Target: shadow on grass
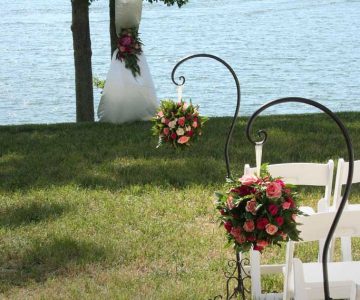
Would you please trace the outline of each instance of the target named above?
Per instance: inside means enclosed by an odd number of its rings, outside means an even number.
[[[0,269],[0,292],[4,292],[15,286],[24,286],[32,281],[43,282],[51,277],[60,276],[66,276],[68,269],[74,274],[74,264],[80,267],[89,263],[98,262],[104,260],[107,254],[105,249],[91,242],[79,241],[66,237],[64,238],[55,238],[47,242],[37,241],[33,243],[31,249],[25,251],[20,258],[10,260],[6,260]]]
[[[82,124],[34,125],[0,127],[0,144],[4,145],[0,150],[0,188],[4,191],[24,190],[35,188],[73,184],[90,188],[99,188],[115,190],[131,185],[155,184],[181,187],[191,184],[199,184],[203,185],[223,183],[226,174],[224,159],[224,145],[231,118],[212,118],[206,125],[203,136],[200,141],[184,151],[177,151],[165,146],[159,149],[155,149],[157,138],[150,135],[151,122],[139,122],[121,125],[96,123]],[[304,161],[322,162],[339,157],[347,157],[344,141],[338,129],[327,116],[315,114],[292,116],[270,116],[259,118],[254,127],[254,132],[262,127],[268,129],[269,138],[264,150],[263,161],[273,163]],[[247,119],[241,118],[237,124],[230,150],[231,167],[240,175],[244,163],[254,164],[254,149],[245,136],[244,131]],[[346,123],[352,135],[355,153],[360,147],[359,139],[354,138],[360,135],[359,128],[358,113],[344,113],[340,116]]]
[[[70,207],[64,204],[48,203],[30,202],[32,203],[27,203],[20,206],[13,206],[6,209],[0,212],[0,227],[10,227],[10,228],[38,223],[42,221],[54,219],[59,217],[70,209]]]

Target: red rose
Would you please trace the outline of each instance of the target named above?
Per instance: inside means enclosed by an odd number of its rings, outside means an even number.
[[[257,238],[253,235],[251,235],[247,237],[247,240],[250,242],[254,242],[256,239]]]
[[[187,136],[192,137],[194,133],[191,129],[190,131],[187,131],[186,134]]]
[[[254,251],[258,251],[261,252],[262,251],[264,247],[259,246],[255,245],[253,248]]]
[[[269,220],[268,219],[263,217],[264,218],[259,218],[256,223],[256,228],[259,230],[264,230],[267,224],[269,224]]]
[[[279,216],[275,218],[275,220],[279,226],[282,226],[284,223],[284,218],[281,216]]]
[[[221,209],[220,212],[221,215],[226,215],[225,211],[223,210],[225,209]]]
[[[228,233],[229,232],[230,233],[232,229],[233,226],[231,222],[229,221],[228,221],[224,223],[224,226]]]
[[[268,207],[268,212],[273,216],[275,216],[278,212],[278,206],[274,204],[270,204]]]
[[[245,235],[241,234],[239,236],[235,237],[235,240],[240,244],[244,243],[246,242],[246,238]]]
[[[172,133],[171,135],[171,139],[175,140],[177,138],[177,134],[176,133]]]
[[[249,195],[254,193],[254,189],[253,188],[249,186],[242,185],[236,188],[231,190],[231,192],[233,192],[239,194],[239,196],[243,197],[244,196]]]

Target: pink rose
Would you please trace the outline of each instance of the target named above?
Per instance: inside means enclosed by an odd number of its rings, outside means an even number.
[[[178,123],[182,128],[185,124],[185,117],[180,117],[178,120]]]
[[[167,136],[168,134],[169,136],[170,131],[168,127],[167,127],[163,129],[163,134]]]
[[[280,231],[279,230],[277,234],[281,236],[283,240],[286,240],[287,238],[287,234],[283,233],[285,232]]]
[[[245,243],[246,242],[246,238],[245,235],[241,234],[234,239],[240,244]]]
[[[272,224],[268,224],[267,226],[266,224],[266,231],[269,235],[273,235],[278,231],[278,227],[277,226]]]
[[[165,120],[164,124],[168,125],[170,121],[169,119],[165,118]]]
[[[269,245],[270,244],[266,241],[264,240],[261,240],[257,241],[256,245],[263,248]]]
[[[190,137],[186,136],[181,136],[178,140],[177,142],[180,144],[186,144],[190,139]]]
[[[164,124],[165,124],[166,120],[163,116],[161,119],[161,123]]]
[[[264,230],[267,225],[269,224],[269,220],[268,219],[263,217],[264,218],[259,218],[256,223],[256,228],[259,230]]]
[[[243,185],[249,186],[257,182],[258,182],[258,178],[254,175],[246,175],[242,176],[239,180]]]
[[[244,223],[243,227],[246,232],[253,232],[255,228],[255,225],[253,220],[248,220]]]
[[[290,203],[290,208],[294,208],[295,206],[294,200],[290,197],[285,200]]]
[[[230,233],[232,229],[233,226],[231,222],[229,221],[228,221],[224,223],[224,226],[228,233],[229,232]]]
[[[161,118],[164,116],[163,111],[159,111],[157,115]]]
[[[131,45],[133,40],[132,40],[131,36],[125,36],[120,39],[120,44],[125,47],[127,47]]]
[[[284,223],[284,218],[281,216],[279,216],[275,218],[275,220],[279,226],[282,226]]]
[[[291,203],[287,201],[286,200],[283,204],[282,202],[282,208],[285,210],[289,209],[291,205]]]
[[[268,207],[268,209],[267,209],[269,213],[273,216],[275,216],[278,212],[278,206],[274,204],[270,204]]]
[[[266,190],[266,194],[268,198],[277,198],[281,197],[282,192],[282,188],[280,184],[276,182],[272,182],[270,183],[269,183]]]
[[[230,195],[227,199],[227,206],[230,210],[234,208],[235,206],[233,202],[233,197],[231,196]]]
[[[193,129],[194,128],[197,128],[198,126],[198,122],[196,121],[195,120],[192,124]]]
[[[253,214],[254,216],[256,213],[257,202],[256,199],[252,199],[246,203],[246,205],[245,210]]]
[[[230,233],[233,237],[234,236],[235,239],[241,235],[242,230],[238,227],[232,227]]]

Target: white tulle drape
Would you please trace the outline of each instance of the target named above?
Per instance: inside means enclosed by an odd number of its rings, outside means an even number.
[[[125,68],[125,63],[116,59],[117,49],[113,55],[109,71],[107,75],[106,81],[98,109],[98,113],[99,121],[103,122],[120,123],[129,122],[139,120],[148,120],[154,115],[158,106],[155,90],[152,78],[144,53],[139,56],[138,64],[142,74],[134,77],[129,69]],[[138,27],[141,19],[142,5],[142,0],[116,0],[116,27],[118,33],[122,28]]]

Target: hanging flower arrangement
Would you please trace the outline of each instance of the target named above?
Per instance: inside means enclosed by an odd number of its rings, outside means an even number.
[[[297,229],[296,217],[303,214],[298,207],[298,195],[294,190],[295,186],[286,184],[279,178],[274,178],[263,168],[262,176],[258,177],[254,175],[245,175],[239,179],[239,184],[230,188],[227,193],[216,193],[216,207],[221,214],[220,221],[225,229],[228,242],[233,245],[236,250],[240,252],[244,252],[249,251],[252,246],[254,250],[262,251],[266,247],[272,245],[278,245],[289,240],[298,241],[300,232]]]
[[[190,101],[190,105],[182,100],[176,103],[172,100],[168,99],[162,101],[156,115],[153,119],[154,124],[152,130],[154,135],[159,137],[158,147],[165,143],[170,144],[175,148],[188,146],[200,136],[202,135],[202,131],[204,124],[208,119],[205,117],[199,115],[198,106],[194,106]]]
[[[122,62],[124,61],[126,69],[130,69],[134,77],[141,74],[140,68],[138,64],[139,56],[142,52],[142,43],[139,37],[138,30],[137,28],[130,28],[126,29],[122,29],[118,39],[117,47],[118,51],[116,58]]]

